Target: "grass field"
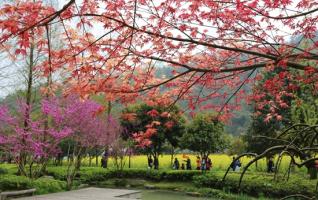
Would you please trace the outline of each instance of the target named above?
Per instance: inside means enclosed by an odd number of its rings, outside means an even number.
[[[231,156],[224,154],[214,154],[209,156],[212,161],[212,170],[226,170],[229,165],[231,164],[232,158]],[[147,169],[147,159],[146,155],[136,155],[131,157],[131,168],[138,168]],[[171,155],[161,155],[159,158],[159,169],[171,169]],[[280,170],[285,171],[287,170],[289,165],[290,159],[289,157],[284,157],[281,166]],[[266,171],[266,160],[262,158],[258,163],[257,171]],[[195,169],[196,165],[196,155],[185,154],[190,157],[192,168]],[[243,157],[245,158],[240,159],[243,168],[252,158]],[[177,154],[175,157],[179,159],[180,165],[185,162],[182,154]],[[110,158],[108,164],[108,168],[115,168],[112,158]],[[83,166],[88,166],[89,162],[87,157],[83,162]],[[295,169],[296,172],[305,172],[306,168],[304,167],[300,169]],[[125,164],[124,168],[128,168],[128,156],[125,160]],[[255,165],[250,167],[251,172],[256,170]],[[95,159],[93,159],[92,164],[94,167]],[[99,159],[99,165],[100,163],[100,158]]]

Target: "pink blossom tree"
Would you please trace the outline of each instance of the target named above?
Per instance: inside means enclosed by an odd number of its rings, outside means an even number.
[[[31,107],[24,103],[20,102],[18,104],[16,115],[11,114],[7,106],[2,105],[0,108],[0,142],[2,150],[13,155],[16,163],[17,163],[19,171],[22,175],[28,176],[32,178],[39,176],[45,167],[47,162],[51,156],[58,153],[58,145],[61,140],[70,135],[73,131],[67,126],[61,127],[51,127],[47,129],[43,126],[44,122],[44,118],[34,119],[25,116],[26,110],[32,110]],[[24,125],[26,119],[28,124],[26,129]]]
[[[71,96],[64,98],[53,98],[42,100],[42,105],[39,119],[34,119],[24,116],[25,110],[33,110],[24,103],[19,103],[16,115],[11,114],[6,106],[0,106],[0,140],[1,148],[6,152],[13,152],[17,164],[22,175],[33,177],[38,177],[41,173],[49,160],[59,152],[58,144],[64,139],[72,139],[75,143],[72,158],[68,168],[68,185],[71,186],[72,180],[79,168],[82,156],[91,148],[102,148],[110,144],[117,136],[120,131],[120,127],[114,118],[109,115],[106,116],[102,115],[103,111],[103,107],[95,102],[90,100],[83,100],[75,96]],[[25,119],[28,119],[29,128],[24,128]],[[47,119],[49,119],[49,127],[44,126]],[[31,168],[36,166],[37,170]],[[28,173],[26,168],[29,167]]]
[[[72,154],[70,162],[68,163],[67,178],[67,183],[68,189],[71,189],[73,180],[80,167],[81,162],[83,155],[85,155],[87,151],[93,148],[104,148],[112,143],[117,137],[120,132],[120,127],[116,120],[109,115],[103,115],[104,108],[96,102],[89,100],[82,100],[75,96],[70,96],[66,98],[58,98],[47,100],[43,102],[44,112],[53,119],[54,127],[67,127],[72,130],[72,134],[67,137],[76,143],[73,146]]]

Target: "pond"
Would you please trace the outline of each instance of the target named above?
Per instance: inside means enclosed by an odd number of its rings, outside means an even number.
[[[214,198],[202,197],[195,197],[187,195],[184,193],[175,192],[171,191],[153,190],[143,190],[142,193],[142,200],[215,200]]]

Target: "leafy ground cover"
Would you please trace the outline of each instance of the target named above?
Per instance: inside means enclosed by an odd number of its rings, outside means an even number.
[[[247,197],[243,195],[250,195],[258,198],[267,197],[280,197],[298,193],[313,196],[317,195],[315,189],[317,181],[313,180],[308,180],[307,174],[305,173],[305,169],[294,170],[289,181],[282,181],[282,176],[279,181],[273,181],[273,174],[265,173],[266,164],[265,160],[259,161],[257,169],[254,167],[249,170],[244,177],[241,188],[238,188],[239,178],[240,173],[234,172],[230,172],[225,182],[221,181],[223,177],[225,170],[231,161],[231,157],[224,155],[212,155],[213,167],[211,171],[203,174],[199,171],[195,170],[188,171],[184,170],[170,170],[170,161],[171,157],[167,155],[160,156],[160,171],[147,169],[146,156],[134,156],[131,160],[131,169],[128,169],[128,163],[126,163],[125,168],[120,171],[116,170],[111,159],[109,161],[109,169],[104,169],[100,167],[87,167],[88,158],[84,160],[84,165],[76,176],[76,182],[75,187],[84,184],[106,187],[143,187],[148,184],[153,185],[159,189],[177,190],[184,192],[194,192],[204,196],[216,196],[226,199],[232,199],[231,194],[241,194],[243,199]],[[0,190],[12,190],[32,188],[37,188],[37,194],[42,194],[61,191],[65,190],[66,170],[66,166],[47,166],[47,175],[51,176],[33,180],[20,176],[16,176],[17,166],[12,164],[0,164]],[[281,171],[288,167],[289,160],[284,157]],[[189,155],[192,162],[192,166],[195,167],[195,155]],[[244,167],[250,158],[245,158],[241,160]],[[182,154],[176,156],[180,161],[184,160]],[[125,161],[128,162],[128,157]],[[284,175],[281,172],[280,176]]]
[[[204,188],[208,189],[211,188],[218,189],[230,193],[232,192],[237,193],[242,193],[258,197],[281,197],[298,193],[310,196],[315,196],[316,194],[315,188],[316,184],[316,180],[309,180],[304,176],[297,174],[293,175],[288,182],[282,180],[282,176],[279,181],[274,181],[272,174],[257,172],[248,172],[244,177],[241,188],[238,188],[239,178],[240,174],[236,172],[230,172],[225,182],[221,182],[225,171],[214,171],[203,173],[195,170],[189,171],[160,170],[158,171],[143,169],[125,169],[121,171],[109,170],[93,167],[83,167],[79,174],[76,176],[79,182],[94,185],[99,185],[107,180],[114,180],[114,185],[129,185],[126,181],[126,179],[143,179],[145,180],[159,183],[164,182],[182,182],[182,184],[191,183],[192,187],[196,187],[198,190]],[[65,167],[52,167],[48,169],[48,173],[58,179],[64,180]]]

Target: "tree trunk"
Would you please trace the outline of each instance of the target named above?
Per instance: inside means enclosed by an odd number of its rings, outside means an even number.
[[[82,155],[80,154],[79,154],[76,159],[75,167],[77,171],[78,170],[79,172],[81,165]]]
[[[25,132],[29,131],[30,111],[31,113],[30,108],[32,95],[33,77],[34,57],[34,46],[33,42],[31,42],[29,59],[28,68],[28,78],[27,82],[26,99],[26,107],[27,105],[24,115],[24,130]],[[18,166],[18,174],[28,175],[25,172],[26,158],[26,154],[23,150],[19,153]],[[22,143],[25,143],[25,138],[22,138]]]
[[[308,169],[308,170],[310,177],[311,180],[316,179],[317,179],[317,169],[315,167],[311,167],[309,168]]]
[[[89,156],[89,167],[91,167],[93,157],[90,155]]]
[[[95,162],[97,163],[95,163],[98,168],[98,156],[99,158],[97,147],[95,150]]]
[[[159,158],[158,160],[159,155],[156,153],[154,153],[154,168],[155,170],[159,170]]]

